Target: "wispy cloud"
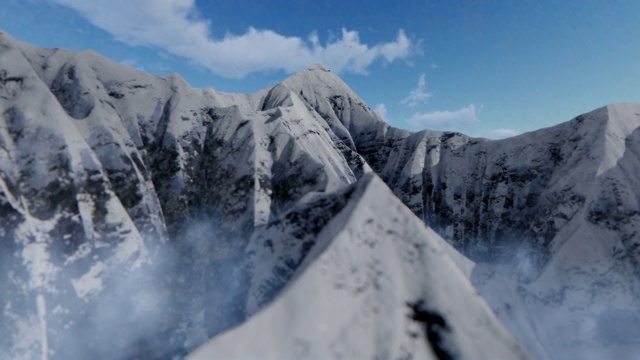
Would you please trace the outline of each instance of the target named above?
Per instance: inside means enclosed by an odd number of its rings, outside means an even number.
[[[388,122],[387,117],[387,109],[385,104],[383,103],[379,103],[373,109],[376,114],[385,121]]]
[[[371,46],[360,41],[358,32],[342,29],[341,37],[322,45],[314,32],[306,39],[284,36],[273,31],[250,28],[242,35],[227,34],[224,38],[216,39],[210,33],[211,23],[199,16],[195,0],[113,0],[106,2],[99,0],[48,0],[74,9],[96,26],[112,34],[117,40],[133,46],[148,46],[160,48],[172,54],[186,58],[220,76],[239,79],[251,73],[272,70],[283,70],[289,73],[299,71],[315,63],[321,63],[337,72],[366,73],[369,66],[376,61],[391,62],[409,57],[413,43],[400,28],[396,40]]]
[[[415,128],[426,129],[449,130],[463,125],[467,125],[479,122],[476,113],[476,108],[474,104],[470,104],[469,106],[453,111],[439,111],[424,113],[416,113],[410,118],[406,120],[407,124]]]
[[[506,128],[497,128],[499,129],[494,129],[490,131],[489,132],[489,137],[494,138],[500,139],[505,138],[512,137],[520,134],[520,132],[514,129]]]
[[[425,74],[421,74],[419,78],[417,87],[410,92],[409,96],[402,100],[401,103],[406,105],[412,108],[423,102],[424,102],[430,98],[432,94],[425,89],[426,85]]]

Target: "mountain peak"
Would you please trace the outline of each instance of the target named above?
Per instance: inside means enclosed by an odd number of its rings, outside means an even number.
[[[318,63],[311,66],[305,70],[304,70],[292,75],[283,81],[282,84],[293,90],[297,90],[303,87],[307,86],[319,87],[317,86],[325,87],[329,89],[338,89],[351,91],[347,85],[334,73],[329,70],[321,64]]]
[[[307,68],[306,72],[307,71],[318,71],[331,72],[330,70],[325,67],[322,64],[318,63],[317,63]]]
[[[320,64],[315,64],[307,69],[291,76],[279,84],[289,90],[321,115],[324,119],[328,119],[329,125],[340,138],[344,139],[351,138],[351,134],[358,134],[362,132],[372,132],[372,129],[381,129],[386,125],[341,78]],[[352,144],[352,139],[346,141]]]

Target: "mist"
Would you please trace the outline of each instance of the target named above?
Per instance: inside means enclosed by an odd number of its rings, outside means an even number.
[[[562,253],[555,259],[549,257],[548,253],[527,245],[516,238],[502,242],[506,245],[501,249],[505,255],[496,257],[492,262],[478,262],[470,278],[473,284],[498,317],[522,345],[537,359],[601,359],[640,358],[640,317],[637,312],[638,280],[633,269],[626,269],[613,262],[612,269],[604,275],[596,273],[591,274],[581,269],[574,269],[568,276]],[[571,278],[573,282],[558,278],[559,273]],[[560,282],[568,285],[557,286]]]
[[[149,259],[133,270],[127,266],[108,266],[100,275],[103,290],[83,300],[79,298],[70,283],[79,275],[74,267],[58,269],[56,275],[57,289],[33,289],[25,291],[7,284],[0,299],[6,304],[0,330],[3,334],[0,341],[0,354],[4,358],[33,358],[35,353],[42,359],[162,359],[181,358],[214,335],[244,320],[248,275],[241,251],[246,240],[229,235],[221,234],[214,220],[198,218],[186,220],[180,234],[150,251]],[[28,279],[28,273],[18,258],[3,254],[2,268],[15,279]],[[156,239],[145,239],[148,244],[158,243]],[[20,315],[11,317],[8,313]],[[53,257],[61,254],[49,254]]]

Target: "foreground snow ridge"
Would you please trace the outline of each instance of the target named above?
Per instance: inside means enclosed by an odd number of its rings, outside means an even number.
[[[192,88],[178,75],[154,76],[117,64],[95,53],[40,48],[19,42],[0,30],[0,298],[3,314],[0,324],[0,358],[35,359],[122,358],[259,359],[423,358],[427,359],[640,358],[640,132],[640,104],[612,104],[556,126],[497,141],[438,131],[411,132],[386,125],[337,75],[317,64],[267,89],[247,95]]]
[[[468,260],[458,254],[436,234],[425,226],[397,199],[377,176],[369,174],[356,183],[352,198],[343,210],[326,225],[309,257],[313,259],[302,265],[289,284],[275,300],[243,324],[213,339],[192,354],[189,359],[237,358],[246,359],[365,359],[388,358],[448,359],[461,358],[500,359],[525,359],[527,355],[496,319],[490,309],[475,291],[454,258],[464,267],[468,267]]]

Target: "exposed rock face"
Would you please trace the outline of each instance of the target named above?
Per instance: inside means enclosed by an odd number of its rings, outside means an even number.
[[[248,334],[266,332],[270,320],[281,319],[304,334],[309,357],[409,355],[425,358],[469,357],[473,354],[517,358],[526,356],[473,292],[469,277],[513,334],[537,357],[566,355],[589,346],[625,345],[624,352],[640,340],[639,335],[612,336],[619,318],[628,318],[631,330],[638,302],[640,194],[636,186],[640,167],[640,104],[619,104],[602,108],[561,125],[500,141],[470,138],[461,134],[426,131],[414,133],[388,126],[338,77],[318,64],[268,89],[250,95],[221,93],[210,89],[193,89],[177,75],[153,76],[116,64],[94,53],[41,49],[16,41],[0,31],[0,280],[3,317],[0,326],[0,357],[15,358],[74,358],[107,357],[119,358],[183,356],[214,335],[250,319],[205,347],[232,356],[297,356],[291,347],[292,333],[274,333],[254,347],[233,349],[234,342]],[[312,314],[285,315],[290,306],[316,307],[327,320],[330,336],[320,337]],[[327,306],[320,293],[344,299],[345,313]],[[476,265],[445,243],[440,236],[480,265]],[[376,335],[363,328],[366,323],[381,330]],[[372,349],[386,335],[391,339]],[[357,324],[347,323],[351,313]]]
[[[623,200],[619,193],[629,187],[630,177],[624,174],[634,171],[635,163],[617,163],[633,140],[633,133],[640,124],[637,105],[621,104],[602,108],[555,127],[532,132],[515,138],[497,141],[469,138],[461,134],[425,132],[399,136],[380,136],[372,141],[356,141],[360,153],[385,180],[408,206],[427,223],[472,258],[479,261],[505,261],[522,246],[532,250],[539,255],[537,269],[544,267],[553,248],[560,246],[568,238],[557,234],[575,218],[582,221],[582,214],[588,222],[604,227],[607,223],[633,223],[638,221],[634,195]],[[620,238],[632,238],[634,230],[619,231]]]

